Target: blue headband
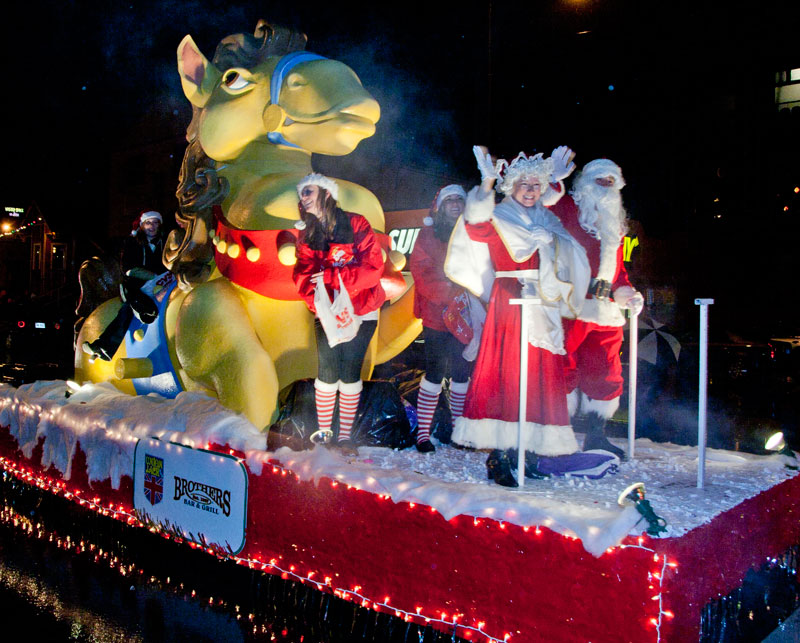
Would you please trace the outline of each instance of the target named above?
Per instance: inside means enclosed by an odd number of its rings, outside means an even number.
[[[323,60],[327,58],[310,52],[302,51],[296,51],[283,56],[278,62],[271,78],[270,89],[270,98],[272,104],[280,106],[280,92],[284,78],[292,68],[299,64],[315,60]],[[274,144],[279,144],[300,149],[299,146],[288,142],[280,132],[274,131],[268,133],[267,137],[270,142]]]

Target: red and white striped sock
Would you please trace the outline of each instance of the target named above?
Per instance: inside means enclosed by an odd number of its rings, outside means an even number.
[[[351,440],[351,430],[358,407],[363,386],[361,380],[353,383],[339,383],[339,430],[338,441]]]
[[[417,417],[418,421],[417,444],[429,440],[430,440],[430,428],[432,421],[438,402],[442,387],[441,382],[437,385],[430,382],[424,376],[420,383],[417,401]]]
[[[453,382],[451,379],[450,386],[450,408],[453,421],[457,418],[462,416],[469,383],[470,382]]]
[[[338,383],[326,383],[316,379],[314,383],[315,393],[315,400],[317,413],[318,429],[322,431],[329,431],[331,428],[333,414],[336,402],[336,396],[338,388]]]

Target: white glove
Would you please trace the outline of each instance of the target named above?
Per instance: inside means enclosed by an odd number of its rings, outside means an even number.
[[[472,147],[477,163],[478,168],[481,174],[481,180],[491,179],[495,180],[499,178],[499,173],[495,164],[492,162],[491,157],[485,147],[476,145]]]
[[[613,294],[614,299],[620,308],[630,310],[633,316],[637,315],[642,311],[644,304],[644,299],[641,293],[627,286],[622,286],[616,290]]]
[[[568,177],[574,170],[576,166],[572,160],[576,154],[567,146],[561,146],[554,149],[550,157],[553,161],[554,167],[550,182],[555,183]]]
[[[630,310],[633,317],[640,314],[643,309],[644,303],[644,299],[641,293],[636,292],[634,296],[628,301],[628,307]]]

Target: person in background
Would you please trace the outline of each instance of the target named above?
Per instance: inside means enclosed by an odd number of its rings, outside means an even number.
[[[453,421],[461,416],[468,387],[472,361],[476,355],[472,355],[469,361],[462,355],[465,351],[464,338],[457,338],[446,323],[445,315],[450,307],[458,308],[458,303],[467,296],[464,288],[450,281],[444,273],[444,264],[449,239],[456,222],[464,212],[467,194],[461,186],[453,184],[441,188],[436,195],[428,217],[424,219],[425,226],[417,238],[410,260],[410,268],[415,288],[414,313],[423,323],[425,374],[420,383],[417,401],[418,428],[416,446],[417,450],[424,453],[436,451],[430,439],[430,428],[442,389],[443,378],[450,377],[450,408]],[[473,304],[481,306],[476,299]]]
[[[117,315],[95,341],[83,343],[82,350],[94,358],[110,361],[121,343],[133,317],[147,324],[151,323],[156,319],[158,312],[155,302],[140,289],[143,285],[166,270],[162,262],[165,235],[162,230],[163,219],[160,213],[149,209],[141,213],[129,238],[125,239],[121,259],[123,277],[120,289],[123,304]]]
[[[339,400],[339,429],[337,444],[346,454],[358,453],[350,437],[362,390],[361,370],[368,346],[376,329],[379,309],[386,297],[380,282],[384,263],[379,243],[368,221],[359,214],[344,212],[337,203],[339,188],[335,181],[318,173],[311,173],[297,185],[301,220],[295,225],[300,231],[296,249],[297,261],[293,270],[293,278],[299,294],[315,317],[315,330],[318,360],[318,375],[314,383],[318,430],[330,432],[338,392]],[[316,310],[315,295],[317,289],[325,288],[332,302],[343,284],[351,300],[354,313],[361,321],[355,338],[331,347]]]

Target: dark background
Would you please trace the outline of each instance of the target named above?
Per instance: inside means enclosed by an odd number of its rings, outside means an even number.
[[[730,3],[611,0],[547,0],[525,3],[501,2],[314,3],[224,2],[213,0],[33,1],[18,4],[3,20],[4,120],[0,192],[5,204],[26,207],[35,202],[53,229],[83,235],[99,245],[129,229],[131,219],[144,208],[157,208],[170,218],[190,107],[182,94],[176,68],[176,48],[188,32],[209,58],[222,36],[253,29],[259,17],[298,28],[310,36],[307,49],[348,63],[383,107],[378,131],[347,158],[314,158],[318,169],[359,182],[376,193],[387,210],[427,207],[438,185],[458,180],[468,186],[478,180],[470,147],[479,142],[505,158],[567,144],[577,151],[579,166],[601,155],[621,164],[628,184],[623,195],[640,240],[632,271],[639,287],[669,288],[676,294],[669,315],[696,322],[695,296],[716,298],[712,316],[732,333],[798,334],[798,308],[793,295],[798,265],[796,246],[800,199],[792,190],[800,184],[798,111],[778,113],[774,99],[776,71],[800,67],[799,2],[760,2],[739,10]]]

